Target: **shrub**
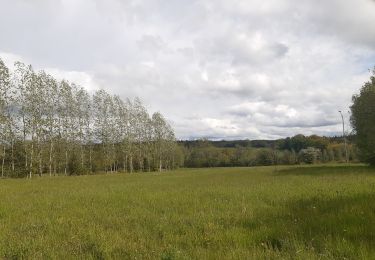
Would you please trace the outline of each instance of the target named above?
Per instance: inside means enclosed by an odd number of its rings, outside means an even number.
[[[304,163],[311,164],[315,163],[320,160],[321,156],[321,151],[318,149],[311,147],[306,148],[308,149],[302,149],[299,154],[299,160]]]

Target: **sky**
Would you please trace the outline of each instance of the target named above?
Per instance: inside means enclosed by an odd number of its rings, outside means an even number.
[[[375,0],[155,0],[0,0],[0,57],[11,67],[15,60],[33,65],[37,69],[43,69],[58,79],[65,79],[83,86],[91,92],[101,88],[125,98],[139,97],[151,113],[158,111],[164,115],[173,127],[178,139],[208,138],[213,139],[274,139],[300,134],[309,135],[314,134],[331,136],[341,134],[341,117],[337,110],[342,110],[348,127],[351,98],[370,77],[370,70],[375,64]]]

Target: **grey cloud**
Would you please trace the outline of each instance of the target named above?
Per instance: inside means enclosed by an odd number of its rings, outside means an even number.
[[[272,60],[283,57],[288,52],[288,47],[284,44],[276,42],[273,42],[267,39],[263,39],[261,34],[257,33],[250,35],[243,33],[234,34],[226,32],[224,36],[210,39],[205,38],[197,39],[195,42],[196,49],[202,53],[202,57],[206,56],[206,62],[217,61],[222,61],[236,65],[248,64],[251,65],[257,65],[272,62]]]
[[[140,40],[137,41],[137,43],[140,49],[143,50],[153,53],[157,53],[160,51],[166,50],[167,48],[167,46],[160,36],[150,35],[143,35]]]
[[[363,45],[375,51],[375,18],[374,14],[375,10],[375,1],[369,0],[348,1],[343,4],[341,0],[325,1],[320,0],[319,3],[312,6],[310,1],[307,8],[312,8],[305,11],[313,23],[313,27],[319,32],[323,32],[330,35],[334,35],[352,43]]]
[[[296,1],[292,0],[208,0],[198,1],[128,0],[38,0],[34,1],[16,0],[12,1],[0,0],[0,55],[12,61],[17,57],[31,63],[38,68],[46,68],[58,77],[66,77],[92,90],[101,87],[124,97],[140,96],[150,110],[163,112],[173,125],[179,138],[209,137],[216,138],[276,138],[300,133],[333,135],[340,131],[340,120],[336,110],[347,110],[352,96],[369,77],[368,69],[375,64],[375,3],[369,0]]]

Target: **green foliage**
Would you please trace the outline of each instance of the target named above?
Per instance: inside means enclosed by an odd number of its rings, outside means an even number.
[[[257,153],[256,158],[256,165],[263,165],[265,166],[272,165],[276,162],[275,157],[274,151],[273,151],[269,149],[262,149]]]
[[[9,175],[5,176],[7,177],[14,178],[25,178],[27,176],[28,172],[27,170],[21,167],[20,167],[18,168],[17,168],[13,171],[9,171]]]
[[[354,130],[356,134],[356,139],[360,154],[362,160],[372,165],[375,165],[375,98],[375,67],[373,73],[369,81],[364,84],[360,91],[360,95],[354,95],[352,99],[353,103],[351,107],[351,122]]]
[[[318,149],[323,150],[327,149],[328,145],[330,141],[329,138],[325,137],[321,137],[316,135],[306,136],[300,134],[290,138],[282,139],[280,142],[279,148],[282,149],[290,150],[290,151],[294,150],[294,151],[298,152],[309,147],[317,148]]]
[[[197,169],[179,170],[161,174],[117,174],[51,178],[47,177],[30,179],[4,179],[0,181],[0,258],[9,259],[371,259],[375,258],[375,220],[373,216],[375,209],[375,172],[373,168],[359,166],[332,165],[323,167],[310,166],[290,167],[279,166],[277,172],[271,167]]]
[[[79,153],[74,151],[75,152],[70,153],[69,159],[68,162],[68,174],[71,175],[78,175],[87,174],[88,172],[84,165],[83,166],[79,157]]]
[[[302,148],[298,154],[294,150],[284,149],[285,150],[266,148],[258,148],[238,146],[234,148],[230,147],[218,147],[213,145],[212,142],[205,140],[194,141],[192,146],[185,143],[183,148],[184,154],[184,159],[183,166],[195,168],[204,167],[222,167],[245,166],[264,166],[276,164],[279,165],[293,165],[298,163],[337,162],[345,162],[345,148],[343,144],[334,142],[332,143],[325,144],[326,149],[321,150],[319,145],[315,144],[318,147]],[[355,146],[349,143],[348,148],[350,162],[357,162],[357,152]],[[319,140],[324,138],[311,136],[310,139],[315,139]]]
[[[299,152],[300,162],[303,162],[309,164],[313,164],[319,161],[320,161],[321,157],[322,157],[321,152],[320,150],[312,147],[308,147],[307,149],[303,149]]]

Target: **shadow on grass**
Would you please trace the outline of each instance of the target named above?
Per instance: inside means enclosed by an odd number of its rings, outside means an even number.
[[[360,175],[375,176],[375,167],[366,166],[362,165],[347,165],[329,166],[323,165],[325,166],[304,166],[292,168],[283,169],[279,170],[274,173],[275,176],[295,175],[306,176],[319,176],[338,175],[336,176],[345,175]]]
[[[262,225],[266,227],[266,232],[262,233],[258,240],[258,244],[268,250],[291,253],[289,252],[308,251],[320,255],[324,255],[330,258],[351,259],[357,258],[359,254],[375,256],[375,250],[373,246],[375,242],[375,193],[362,193],[351,196],[344,196],[338,195],[333,198],[315,197],[307,199],[300,199],[286,203],[282,210],[270,210],[260,214],[256,219],[261,219],[260,223],[244,223],[245,228],[252,229],[258,225]]]

